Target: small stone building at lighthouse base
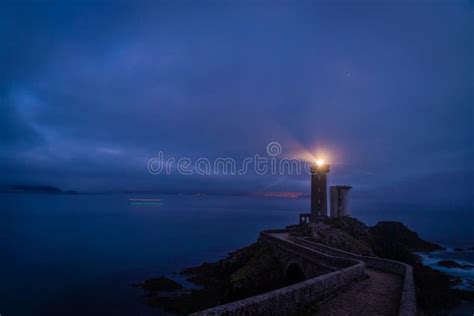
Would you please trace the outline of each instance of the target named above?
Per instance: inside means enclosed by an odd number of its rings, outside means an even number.
[[[350,216],[349,199],[349,192],[352,187],[347,185],[337,185],[330,187],[330,217],[335,218],[345,216]]]

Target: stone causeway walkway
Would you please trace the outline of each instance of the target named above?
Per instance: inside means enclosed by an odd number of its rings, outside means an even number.
[[[402,279],[397,275],[376,270],[367,269],[368,278],[356,283],[334,297],[324,302],[320,306],[320,310],[314,315],[327,315],[331,316],[348,315],[354,316],[358,315],[362,316],[371,315],[398,315],[398,311],[401,293],[401,289],[403,284]]]

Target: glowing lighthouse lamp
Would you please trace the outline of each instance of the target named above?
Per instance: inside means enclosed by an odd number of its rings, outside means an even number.
[[[322,167],[325,163],[326,162],[322,159],[319,158],[315,160],[315,162],[318,167]]]

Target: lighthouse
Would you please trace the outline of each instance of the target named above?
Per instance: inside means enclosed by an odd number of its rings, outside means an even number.
[[[318,221],[322,217],[327,215],[327,175],[329,172],[329,164],[325,163],[325,161],[321,159],[317,159],[315,164],[311,168],[311,222],[314,223]]]

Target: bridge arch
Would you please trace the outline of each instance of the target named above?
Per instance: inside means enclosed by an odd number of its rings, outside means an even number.
[[[291,260],[286,266],[285,271],[285,275],[284,273],[286,283],[288,284],[292,284],[300,282],[305,280],[306,279],[304,271],[300,264],[297,260]]]

